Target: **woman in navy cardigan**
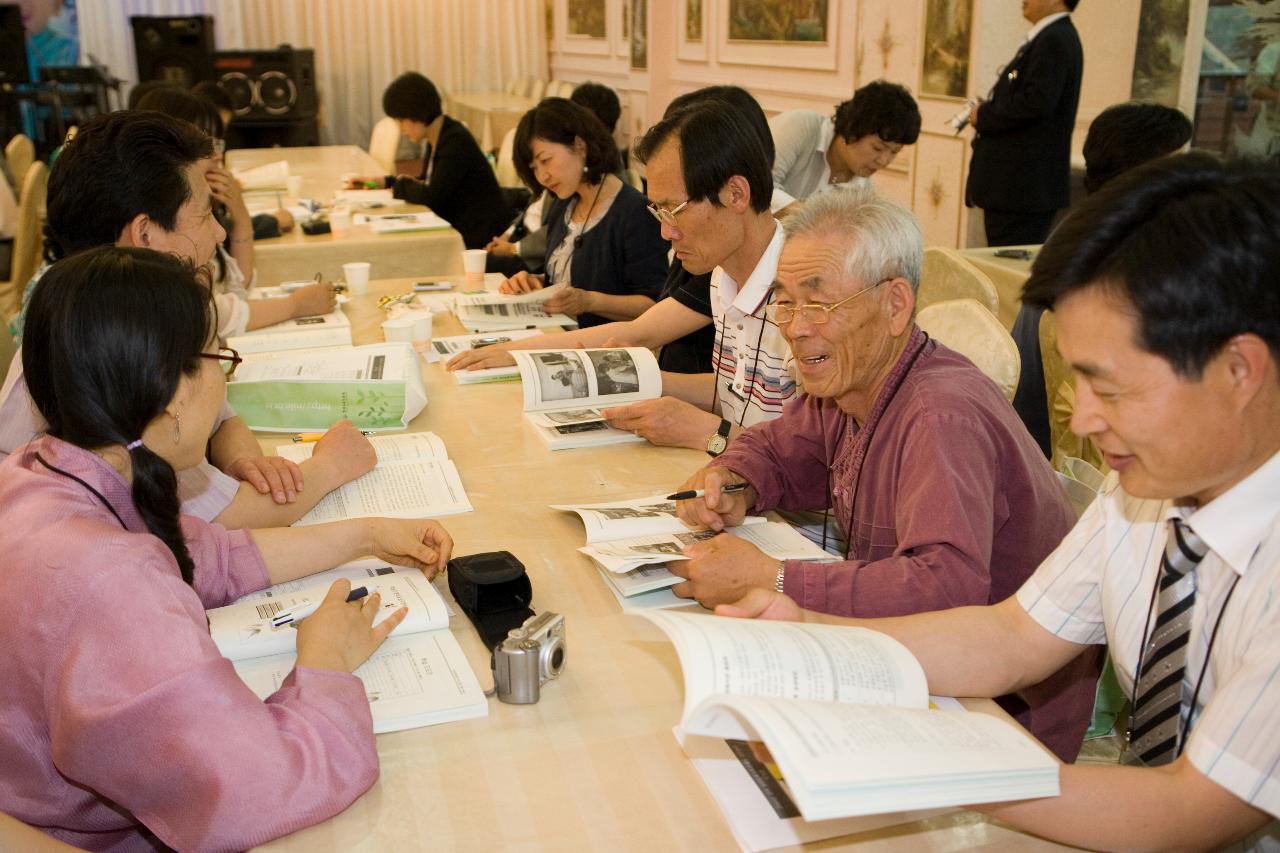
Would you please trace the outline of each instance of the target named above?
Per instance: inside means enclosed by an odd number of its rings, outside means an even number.
[[[566,289],[546,301],[545,310],[577,317],[580,328],[636,317],[656,301],[666,280],[668,244],[661,236],[659,222],[648,214],[646,198],[616,176],[621,166],[615,142],[598,118],[586,109],[564,98],[548,98],[524,115],[517,129],[514,144],[516,169],[522,180],[537,194],[545,188],[557,198],[549,212],[545,279],[522,271],[506,281],[501,288],[508,293],[527,292],[555,284],[566,284]]]

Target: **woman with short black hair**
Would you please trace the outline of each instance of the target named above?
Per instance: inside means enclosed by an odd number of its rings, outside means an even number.
[[[666,277],[668,245],[661,235],[658,223],[648,214],[646,198],[616,176],[621,166],[615,142],[600,120],[587,109],[564,98],[546,98],[525,115],[515,131],[514,152],[517,173],[536,195],[548,189],[557,199],[549,211],[545,278],[521,272],[504,282],[504,292],[525,292],[560,283],[568,287],[545,302],[545,310],[577,317],[580,328],[615,320],[628,320],[640,315],[659,298]]]

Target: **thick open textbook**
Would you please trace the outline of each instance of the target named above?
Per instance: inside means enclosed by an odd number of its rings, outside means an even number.
[[[291,626],[273,628],[270,619],[281,611],[324,596],[334,579],[348,578],[354,587],[370,581],[375,584],[387,615],[404,604],[410,608],[405,619],[375,653],[354,672],[364,684],[370,703],[375,733],[386,732],[487,715],[487,704],[477,679],[449,628],[449,611],[441,596],[418,570],[391,567],[374,560],[360,560],[332,570],[253,593],[232,604],[207,611],[212,638],[251,690],[263,699],[276,691],[295,665],[297,631]]]
[[[676,648],[684,672],[685,702],[678,735],[687,742],[698,737],[763,743],[804,819],[810,821],[1058,795],[1058,761],[1015,723],[982,713],[931,709],[923,670],[905,647],[886,635],[856,627],[746,620],[664,611],[640,613],[664,630]]]
[[[351,324],[341,307],[328,314],[295,318],[228,338],[226,343],[242,355],[300,349],[313,349],[329,347],[348,347],[352,346]]]
[[[552,450],[643,441],[632,433],[610,427],[603,418],[602,409],[659,397],[662,390],[661,374],[651,350],[634,348],[606,349],[528,350],[511,351],[523,382],[525,419]]]
[[[418,518],[443,516],[469,512],[473,509],[454,464],[448,457],[444,442],[433,433],[426,432],[374,437],[370,440],[379,460],[373,470],[329,493],[293,525],[302,526],[352,518],[376,517]],[[277,455],[300,463],[312,455],[314,444],[302,443],[277,447]]]
[[[359,429],[402,429],[426,406],[427,396],[419,357],[407,343],[386,343],[341,349],[298,350],[280,353],[263,353],[246,357],[227,387],[227,399],[247,425],[258,431],[323,431],[342,418],[350,419]]]
[[[486,346],[535,336],[541,334],[538,330],[524,329],[515,329],[486,333],[474,333],[434,338],[425,357],[428,362],[446,361],[459,353]],[[506,366],[468,370],[449,371],[457,384],[462,385],[519,380],[519,371],[514,363]]]

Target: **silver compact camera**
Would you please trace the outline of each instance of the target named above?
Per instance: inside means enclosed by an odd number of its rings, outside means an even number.
[[[505,640],[496,647],[494,655],[494,679],[496,694],[501,701],[512,704],[534,704],[540,699],[540,688],[543,683],[560,675],[565,661],[565,621],[562,615],[552,612],[545,612],[530,617],[521,627],[511,630]]]

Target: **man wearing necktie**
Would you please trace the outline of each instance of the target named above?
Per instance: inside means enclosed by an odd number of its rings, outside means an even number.
[[[1015,595],[993,606],[960,608],[893,619],[855,621],[900,639],[921,662],[934,695],[995,696],[1034,682],[1090,645],[1106,644],[1120,683],[1133,704],[1127,745],[1118,766],[1063,766],[1059,797],[975,807],[1037,835],[1087,849],[1218,849],[1239,841],[1248,850],[1280,850],[1280,501],[1280,292],[1275,279],[1280,260],[1280,170],[1254,163],[1223,164],[1205,153],[1161,158],[1124,174],[1072,209],[1041,250],[1022,298],[1056,314],[1059,349],[1076,376],[1072,430],[1095,441],[1112,471],[1079,522]],[[754,590],[722,615],[833,621],[800,609],[782,593]]]
[[[1048,235],[1056,211],[1069,205],[1071,140],[1077,113],[1083,67],[1082,47],[1069,13],[1075,9],[1079,0],[1022,0],[1023,16],[1033,24],[1022,47],[1001,72],[988,98],[971,109],[970,120],[976,131],[966,193],[966,204],[983,209],[989,246],[1041,244]]]

